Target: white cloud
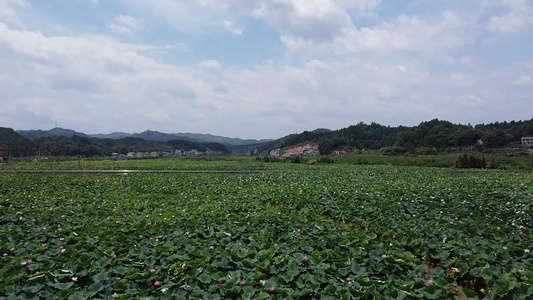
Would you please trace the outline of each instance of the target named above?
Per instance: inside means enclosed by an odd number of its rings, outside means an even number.
[[[450,80],[455,81],[464,81],[470,78],[467,75],[459,73],[455,73],[455,74],[450,75]]]
[[[263,20],[280,31],[281,35],[290,38],[314,41],[321,41],[330,40],[341,33],[343,28],[351,25],[351,19],[344,9],[340,8],[333,0],[292,0],[290,1],[262,1],[261,5],[256,7],[252,12],[255,17]]]
[[[222,67],[221,63],[216,60],[204,60],[199,64],[199,68],[202,69],[221,69]]]
[[[379,0],[336,1],[332,0],[261,0],[257,1],[239,0],[207,0],[185,1],[163,0],[137,1],[132,2],[144,12],[151,12],[157,17],[165,20],[179,30],[190,32],[206,32],[217,27],[221,27],[235,34],[241,34],[245,29],[235,26],[236,19],[248,17],[263,21],[279,31],[281,35],[296,39],[301,38],[308,40],[318,41],[329,40],[341,33],[342,27],[351,26],[351,20],[346,10],[354,10],[366,13],[376,8],[380,4]]]
[[[382,1],[380,0],[335,0],[336,4],[343,9],[348,10],[357,10],[362,12],[366,12],[371,11],[375,9],[380,5]]]
[[[501,5],[505,6],[510,11],[502,15],[492,16],[489,20],[487,27],[489,30],[502,32],[507,33],[514,32],[525,29],[533,24],[533,6],[529,2],[529,0],[501,0]]]
[[[17,25],[21,25],[17,11],[18,8],[31,8],[31,4],[26,0],[0,0],[0,21],[8,22]]]
[[[115,18],[115,22],[110,24],[109,27],[112,31],[122,34],[131,34],[136,31],[140,30],[143,26],[143,23],[134,17],[127,15],[120,15]]]
[[[513,82],[514,84],[520,86],[533,85],[533,79],[531,77],[527,76],[524,75],[517,79]]]
[[[244,30],[243,29],[238,27],[230,21],[226,20],[224,21],[224,25],[226,29],[234,34],[238,35],[242,35]]]
[[[361,121],[395,125],[412,125],[436,117],[457,122],[491,121],[516,115],[522,119],[533,114],[529,108],[532,63],[524,58],[510,58],[505,62],[506,68],[496,69],[491,65],[504,64],[487,55],[492,45],[479,52],[476,44],[487,39],[483,34],[493,34],[486,30],[488,12],[471,12],[463,10],[427,13],[410,9],[401,10],[407,13],[361,21],[359,16],[377,13],[381,0],[343,0],[195,0],[132,0],[122,16],[118,11],[110,11],[116,18],[106,26],[117,33],[130,34],[156,23],[154,16],[173,27],[165,29],[186,32],[169,34],[175,38],[190,37],[200,46],[214,36],[236,34],[242,36],[231,41],[243,41],[245,52],[234,53],[249,57],[225,60],[230,54],[217,52],[225,49],[202,49],[198,52],[172,56],[158,54],[169,50],[193,51],[184,44],[157,46],[150,44],[121,42],[119,37],[78,32],[67,21],[59,24],[70,27],[70,31],[33,30],[42,20],[20,27],[12,22],[0,22],[0,121],[16,128],[50,128],[56,120],[63,126],[87,132],[136,131],[151,129],[165,131],[190,131],[246,137],[273,137],[318,127],[339,128]],[[264,40],[278,47],[274,52],[265,52],[259,47],[249,48],[248,34],[263,25],[271,26]],[[285,48],[270,37],[275,31]],[[195,61],[198,56],[217,59]],[[21,7],[10,3],[9,8]]]
[[[354,25],[343,28],[340,34],[331,41],[316,41],[299,37],[282,36],[281,40],[290,51],[308,51],[313,49],[317,51],[334,51],[337,55],[356,54],[378,55],[391,54],[417,54],[428,56],[461,46],[470,42],[468,37],[463,30],[468,24],[461,20],[461,16],[452,12],[446,12],[441,15],[440,19],[432,22],[418,16],[411,17],[403,14],[391,22],[382,22],[375,27],[371,28],[366,27],[358,28]]]
[[[460,101],[464,102],[466,105],[472,108],[476,108],[480,107],[484,105],[484,102],[479,96],[471,94],[467,94],[469,95],[464,95],[460,97]]]

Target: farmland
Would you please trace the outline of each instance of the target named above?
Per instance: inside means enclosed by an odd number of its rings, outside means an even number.
[[[85,299],[89,298],[140,299],[371,299],[444,299],[530,299],[533,295],[532,218],[533,172],[451,172],[446,169],[390,166],[265,164],[246,161],[190,162],[192,161],[159,162],[73,162],[53,164],[54,169],[132,169],[211,170],[269,169],[277,172],[252,174],[196,173],[163,174],[149,173],[109,176],[85,176],[22,174],[0,174],[0,299]],[[46,164],[26,164],[2,167],[18,169],[46,169]]]

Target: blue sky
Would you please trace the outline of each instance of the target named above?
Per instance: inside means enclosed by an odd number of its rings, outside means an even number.
[[[533,0],[441,0],[431,1],[409,0],[143,0],[0,0],[0,126],[18,129],[50,129],[56,125],[88,133],[137,132],[149,129],[165,132],[193,132],[245,138],[276,138],[292,133],[319,128],[338,129],[361,122],[411,126],[436,118],[464,124],[531,119],[533,113]]]

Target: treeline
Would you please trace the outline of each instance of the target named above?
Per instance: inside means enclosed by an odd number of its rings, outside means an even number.
[[[36,155],[47,156],[82,156],[86,157],[103,156],[107,156],[113,153],[120,153],[125,154],[129,152],[144,151],[144,152],[159,151],[170,151],[174,149],[186,149],[184,150],[196,149],[199,151],[206,151],[208,148],[214,151],[221,151],[225,153],[229,153],[230,149],[224,145],[217,143],[200,143],[183,140],[176,140],[165,142],[147,141],[141,138],[128,137],[121,139],[103,139],[78,136],[66,137],[62,136],[56,137],[42,137],[29,139],[22,136],[10,128],[0,127],[0,147],[9,148],[12,157],[27,157]]]
[[[387,147],[394,147],[389,149],[398,152],[426,154],[451,148],[477,147],[496,148],[519,144],[521,136],[533,134],[533,119],[525,121],[498,122],[473,126],[469,125],[454,124],[448,121],[435,119],[427,122],[422,122],[419,126],[409,127],[402,126],[396,127],[384,126],[376,123],[366,124],[362,122],[349,127],[334,131],[323,130],[305,131],[299,134],[293,134],[272,142],[254,146],[258,151],[279,148],[288,148],[310,142],[318,144],[321,154],[328,154],[337,149],[342,149],[348,151],[359,149],[381,149]]]

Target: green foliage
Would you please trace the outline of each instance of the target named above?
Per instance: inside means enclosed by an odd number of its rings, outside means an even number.
[[[293,134],[277,140],[259,145],[253,145],[254,149],[265,150],[283,147],[290,147],[298,144],[310,142],[318,144],[321,155],[329,155],[334,148],[355,149],[372,149],[376,150],[384,147],[397,146],[405,148],[414,153],[418,149],[435,149],[442,151],[448,148],[464,149],[468,147],[489,148],[504,147],[512,143],[518,143],[521,136],[533,134],[533,119],[524,121],[517,121],[476,125],[477,126],[454,124],[448,121],[436,119],[421,123],[417,126],[409,127],[402,126],[396,127],[384,126],[376,123],[366,124],[362,122],[339,130],[331,131],[305,131],[299,134]],[[479,144],[479,140],[483,141],[483,146]]]
[[[334,162],[334,161],[331,157],[327,156],[321,156],[323,157],[319,157],[317,160],[318,163],[329,164],[333,164]]]
[[[286,159],[292,163],[302,163],[303,161],[303,157],[300,155],[292,155]]]
[[[319,168],[302,164],[276,164],[287,172],[252,174],[194,173],[168,174],[132,174],[125,176],[55,176],[0,174],[0,279],[0,299],[52,298],[71,299],[104,298],[131,299],[243,299],[369,299],[412,299],[495,298],[530,299],[533,295],[530,284],[533,257],[530,252],[533,236],[530,226],[532,190],[525,188],[533,179],[532,173],[451,173],[441,169],[407,168],[383,166],[323,165]],[[190,170],[205,168],[214,162],[188,162]],[[214,167],[247,168],[254,165],[219,165]],[[182,162],[169,160],[165,164],[171,169]],[[256,166],[263,163],[250,160]]]
[[[381,148],[380,153],[383,155],[390,156],[394,156],[403,155],[408,152],[408,149],[398,146],[391,146],[389,147],[385,147]]]
[[[460,168],[485,168],[486,166],[486,161],[484,157],[479,158],[474,155],[463,154],[458,156],[455,167]]]
[[[174,140],[166,142],[148,141],[141,138],[137,138],[129,137],[117,140],[107,139],[101,139],[74,135],[71,137],[60,136],[40,137],[29,140],[21,136],[10,128],[0,128],[0,147],[6,147],[11,149],[12,156],[16,157],[21,156],[25,157],[41,155],[42,156],[78,156],[86,157],[101,156],[107,156],[113,153],[120,153],[125,154],[128,152],[145,151],[149,152],[154,151],[170,151],[174,149],[186,149],[184,150],[196,149],[200,151],[204,151],[208,148],[215,151],[230,152],[228,147],[218,143],[201,143],[182,140]]]
[[[7,148],[10,150],[11,155],[16,157],[21,156],[25,156],[34,154],[35,149],[35,144],[31,141],[29,139],[25,138],[17,133],[13,129],[9,128],[0,127],[0,147]]]
[[[438,153],[438,149],[434,147],[420,147],[416,148],[416,154],[419,155],[437,155]]]

